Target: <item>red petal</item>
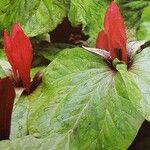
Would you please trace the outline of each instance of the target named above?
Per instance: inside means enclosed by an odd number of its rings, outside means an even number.
[[[23,32],[22,28],[20,27],[19,23],[15,23],[12,28],[11,34],[12,33],[11,35],[11,39],[13,39],[17,33],[19,31]]]
[[[126,46],[127,40],[126,35],[124,22],[119,10],[118,6],[112,1],[108,9],[107,10],[105,17],[104,25],[105,31],[108,36],[108,40],[111,54],[113,59],[117,57],[117,55],[115,49],[121,49],[122,55],[122,60],[126,62],[127,62],[127,57]]]
[[[16,72],[16,68],[15,63],[12,56],[12,52],[11,41],[9,37],[7,32],[5,30],[4,33],[4,50],[8,59],[8,60],[12,67],[13,73],[14,71],[14,76],[16,77],[17,76]]]
[[[17,64],[17,68],[21,79],[23,83],[23,85],[29,93],[30,87],[30,71],[32,60],[32,46],[30,41],[28,37],[26,36],[21,28],[18,24],[15,24],[12,31],[13,32],[12,35],[12,41],[13,57],[15,60],[15,64]]]
[[[105,50],[109,51],[108,43],[107,34],[103,31],[101,31],[98,36],[96,42],[96,48],[104,49]]]
[[[7,78],[1,79],[0,82],[0,140],[8,139],[9,138],[11,122],[11,117],[13,105],[15,97],[15,91],[12,83],[8,77]]]

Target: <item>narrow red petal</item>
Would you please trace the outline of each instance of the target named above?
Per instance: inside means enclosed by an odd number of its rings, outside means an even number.
[[[11,43],[10,39],[6,30],[4,32],[4,49],[8,59],[11,65],[12,63],[13,65],[12,61],[13,62],[11,55]]]
[[[17,33],[19,31],[23,32],[22,28],[20,27],[19,23],[16,22],[13,26],[12,29],[11,34],[12,32],[11,37],[11,39],[13,39]]]
[[[29,39],[25,34],[21,28],[17,23],[14,27],[16,29],[13,29],[12,42],[12,48],[14,53],[13,54],[13,58],[15,58],[15,64],[17,64],[17,68],[21,79],[23,83],[23,85],[29,93],[30,87],[30,71],[32,60],[32,47],[31,43]]]
[[[15,97],[15,91],[12,83],[10,79],[7,77],[8,78],[1,79],[0,82],[0,140],[8,139],[9,138],[11,123],[11,117],[13,106],[14,101]]]
[[[124,22],[118,7],[115,2],[112,1],[108,9],[107,10],[105,17],[104,25],[105,31],[108,36],[108,41],[110,49],[111,54],[113,59],[117,57],[116,51],[114,50],[119,49],[120,49],[122,54],[122,60],[126,62],[127,62],[127,57],[126,46],[127,40],[126,35]]]
[[[4,31],[4,50],[8,59],[8,60],[12,67],[13,73],[14,71],[14,76],[18,76],[16,75],[17,73],[16,72],[16,68],[15,63],[13,59],[12,54],[11,40],[9,36],[8,35],[7,31]]]
[[[105,50],[109,51],[108,43],[107,34],[103,31],[101,31],[98,35],[96,42],[96,48],[104,49]]]

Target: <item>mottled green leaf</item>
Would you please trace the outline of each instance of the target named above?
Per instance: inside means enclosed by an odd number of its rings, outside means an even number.
[[[0,68],[2,77],[6,76],[10,76],[11,72],[11,66],[8,61],[1,59],[0,60],[0,66],[1,70]]]
[[[2,78],[6,76],[5,72],[1,66],[0,67],[0,78]]]
[[[17,90],[17,94],[18,94],[15,100],[13,108],[11,123],[11,128],[10,139],[15,139],[20,137],[25,136],[28,134],[27,120],[29,107],[29,101],[27,96],[22,96],[20,97],[21,92],[22,94],[22,90]]]
[[[73,48],[74,46],[69,44],[61,43],[54,43],[56,44],[52,44],[48,47],[43,47],[45,46],[41,47],[38,51],[38,54],[43,56],[44,58],[50,60],[48,61],[53,61],[59,54],[61,51],[67,48]]]
[[[148,47],[141,52],[136,55],[135,56],[133,61],[133,65],[131,67],[130,72],[134,79],[137,85],[141,91],[143,95],[143,98],[137,103],[133,103],[137,105],[136,106],[146,119],[150,121],[150,68],[150,48]],[[135,90],[133,93],[135,94]]]
[[[127,149],[134,139],[144,119],[141,115],[141,112],[137,106],[142,99],[143,96],[139,87],[136,83],[132,74],[132,69],[127,70],[126,65],[119,62],[114,63],[118,71],[113,71],[101,58],[101,57],[88,52],[81,48],[76,48],[72,49],[65,49],[44,71],[43,83],[31,95],[18,100],[15,107],[14,106],[13,122],[18,123],[17,127],[13,125],[15,133],[12,133],[12,140],[0,142],[0,149],[12,149],[19,150],[26,149],[33,150],[38,148],[42,150],[51,147],[52,150],[86,150],[84,149],[94,150],[99,149],[106,150],[110,149],[121,150]],[[18,129],[21,124],[22,130]],[[20,137],[17,139],[13,138]],[[29,134],[29,136],[25,135]]]
[[[38,135],[38,138],[43,138],[56,133],[63,136],[65,135],[69,138],[64,143],[61,148],[65,150],[66,142],[68,145],[68,149],[72,150],[85,149],[127,149],[134,139],[143,120],[143,119],[132,103],[132,100],[138,101],[141,97],[141,96],[137,87],[133,86],[133,90],[137,91],[138,95],[127,94],[128,90],[127,90],[120,73],[112,71],[102,60],[101,58],[78,48],[72,50],[68,49],[60,55],[49,65],[45,71],[45,74],[43,78],[43,83],[40,89],[40,92],[37,90],[31,99],[31,104],[29,112],[28,129],[30,135]],[[123,72],[128,75],[127,80],[131,78],[127,71]],[[134,81],[127,85],[131,88],[134,83]],[[120,67],[126,69],[124,65]]]
[[[67,141],[68,141],[68,137],[64,135],[62,136],[61,134],[61,136],[57,134],[53,134],[55,135],[52,135],[48,137],[42,139],[36,138],[33,136],[31,136],[31,135],[20,138],[13,140],[8,140],[0,142],[0,149],[5,150],[62,150],[62,147],[66,148],[63,150],[67,150],[69,149]],[[65,145],[63,144],[66,143]]]
[[[3,49],[0,49],[0,60],[5,60],[6,59],[5,54]]]

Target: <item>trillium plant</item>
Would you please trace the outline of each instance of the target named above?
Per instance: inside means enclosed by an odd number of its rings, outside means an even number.
[[[12,30],[12,34],[10,38],[5,30],[4,33],[4,49],[9,62],[11,64],[12,68],[12,76],[17,84],[18,84],[21,82],[22,82],[22,86],[26,89],[25,90],[29,92],[30,90],[30,71],[32,60],[32,46],[29,39],[28,38],[24,33],[19,25],[17,23],[13,26]]]
[[[4,31],[4,50],[8,60],[11,66],[10,70],[10,74],[5,78],[0,80],[0,89],[1,94],[0,96],[2,101],[1,106],[2,107],[0,117],[1,121],[0,126],[1,126],[0,130],[1,134],[1,138],[4,139],[9,137],[10,127],[11,116],[13,105],[15,98],[15,87],[19,87],[23,89],[21,91],[25,94],[29,94],[40,84],[42,75],[43,74],[39,73],[37,74],[32,82],[31,83],[30,72],[32,60],[32,46],[30,41],[21,28],[18,23],[15,23],[12,29],[12,33],[11,37],[9,37],[7,31]]]
[[[124,62],[129,68],[132,63],[132,58],[135,54],[145,42],[143,41],[133,41],[128,44],[127,43],[127,38],[125,29],[125,25],[123,19],[121,15],[118,7],[115,2],[111,2],[111,3],[105,15],[104,24],[104,30],[100,31],[97,38],[96,43],[96,48],[89,48],[83,47],[87,50],[97,54],[103,57],[107,62],[112,63],[113,60],[118,59],[118,60]]]
[[[41,17],[42,8],[47,8],[51,13],[51,8],[47,7],[43,4],[37,14],[32,16],[34,18],[29,18],[26,25],[25,20],[21,22],[22,26],[18,23],[14,24],[10,35],[4,30],[4,52],[6,56],[2,61],[10,64],[10,69],[3,67],[0,59],[0,109],[0,137],[2,141],[0,141],[0,149],[25,150],[87,150],[123,150],[132,149],[132,144],[138,133],[140,128],[145,120],[150,121],[150,47],[147,47],[147,42],[143,41],[130,41],[127,37],[125,23],[118,6],[114,1],[111,1],[104,15],[104,20],[103,29],[96,25],[97,18],[99,18],[99,13],[96,11],[96,17],[90,17],[90,24],[84,24],[88,17],[82,22],[83,26],[83,30],[86,25],[89,33],[89,41],[95,40],[96,45],[92,48],[87,46],[89,42],[83,42],[82,46],[66,44],[58,45],[50,42],[47,38],[49,35],[31,38],[34,45],[33,41],[44,37],[43,43],[47,46],[44,48],[40,45],[39,40],[36,44],[39,46],[34,46],[34,53],[32,50],[32,45],[29,38],[25,32],[30,36],[35,34],[35,28],[40,35],[39,27],[37,29],[37,24],[33,25],[32,23],[39,19],[40,24],[44,25],[43,13]],[[72,3],[69,5],[74,11],[73,19],[71,9],[68,15],[68,18],[51,33],[51,42],[55,39],[57,41],[57,35],[60,31],[61,34],[68,30],[64,28],[70,18],[70,23],[76,23],[76,14],[86,13],[86,9],[81,13]],[[97,6],[93,0],[87,0],[87,8],[90,1],[90,8],[87,12],[93,13],[91,10]],[[69,39],[81,38],[81,35],[70,33]],[[47,22],[40,31],[47,32],[46,27],[50,24]],[[93,35],[96,29],[101,31]],[[75,27],[74,32],[80,30]],[[57,13],[61,16],[63,11]],[[83,16],[77,18],[82,20]],[[30,27],[34,31],[32,33]]]
[[[30,88],[34,88],[32,86],[30,75],[30,72],[33,55],[32,57],[32,47],[31,43],[29,39],[25,34],[17,22],[16,22],[12,28],[12,33],[11,37],[9,37],[7,31],[4,31],[4,50],[6,54],[8,60],[11,66],[11,75],[14,80],[14,82],[15,86],[19,86],[24,88],[24,89],[28,94],[33,90]]]

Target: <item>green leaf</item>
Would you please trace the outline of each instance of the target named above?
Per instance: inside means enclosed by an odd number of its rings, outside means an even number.
[[[1,65],[0,67],[0,78],[6,77],[5,71],[3,69]]]
[[[3,49],[0,49],[0,60],[5,60],[6,59],[5,54]]]
[[[41,47],[38,51],[38,54],[43,56],[44,58],[50,60],[48,61],[53,61],[59,54],[61,51],[67,48],[73,48],[74,46],[69,44],[61,43],[54,43],[56,44],[52,44],[48,47],[43,47],[45,46]]]
[[[1,141],[0,144],[0,149],[5,150],[38,150],[36,149],[41,150],[66,150],[68,149],[68,145],[67,143],[68,137],[64,135],[63,137],[61,134],[61,136],[57,134],[53,134],[55,135],[52,135],[48,137],[42,139],[36,138],[35,137],[30,135],[20,138],[13,140],[9,140]],[[64,143],[66,140],[66,145],[64,145]],[[64,149],[61,148],[64,147]]]
[[[0,67],[1,73],[1,77],[5,77],[10,75],[11,73],[11,67],[9,63],[5,60],[1,59],[3,60],[0,59]]]
[[[13,108],[11,123],[11,128],[10,139],[14,139],[24,136],[26,136],[28,133],[27,121],[29,106],[29,101],[27,96],[21,96],[21,93],[24,91],[21,89],[17,89],[17,94]]]
[[[100,57],[87,52],[80,48],[75,48],[71,50],[68,49],[61,53],[47,68],[44,75],[42,86],[31,95],[30,100],[31,103],[28,118],[28,130],[30,135],[40,138],[45,138],[50,135],[59,134],[62,138],[64,135],[68,138],[62,142],[61,149],[66,149],[66,144],[68,145],[68,149],[72,150],[85,149],[127,149],[134,139],[143,120],[143,118],[135,108],[132,101],[138,101],[141,96],[137,87],[134,82],[129,82],[128,88],[126,86],[120,72],[114,72],[106,65]],[[126,80],[132,80],[132,76],[128,72],[125,65],[120,64],[119,70],[124,70],[124,74],[128,77]],[[127,88],[132,89],[138,93],[137,95],[133,95]],[[53,143],[54,148],[58,143]]]
[[[11,128],[10,139],[20,138],[18,137],[26,136],[28,133],[28,123],[27,125],[28,114],[30,102],[30,96],[28,96],[22,95],[22,93],[24,89],[25,88],[15,88],[16,94],[16,96],[13,108],[11,123]],[[31,78],[33,79],[35,75],[38,71],[42,71],[45,67],[43,65],[42,67],[38,67],[34,68],[31,69]]]
[[[28,35],[31,36],[33,36],[51,31],[56,28],[56,27],[63,19],[65,17],[68,10],[69,9],[68,0],[43,0],[6,0],[4,1],[0,1],[0,15],[1,25],[1,29],[9,27],[15,22],[20,22],[23,27]]]
[[[150,47],[148,47],[141,52],[136,55],[135,56],[133,61],[133,65],[131,66],[130,73],[133,77],[137,85],[141,91],[143,96],[143,98],[138,102],[134,103],[138,109],[147,120],[150,121],[150,68]],[[134,93],[136,95],[134,90],[133,94]]]
[[[146,41],[150,40],[150,6],[149,6],[145,8],[142,15],[138,31],[137,32],[137,36],[138,40],[148,40]]]
[[[29,149],[36,150],[37,148],[42,150],[51,147],[52,150],[83,150],[87,149],[91,150],[100,149],[116,149],[120,150],[127,149],[134,139],[144,119],[137,109],[136,104],[140,101],[142,96],[140,90],[133,79],[132,73],[127,70],[126,66],[120,62],[116,64],[117,72],[110,69],[104,61],[98,56],[88,52],[81,48],[76,48],[72,49],[65,49],[44,71],[43,83],[38,88],[35,92],[30,95],[21,97],[16,103],[14,109],[12,120],[12,127],[11,140],[3,141],[0,142],[0,149],[7,149],[16,150]]]

